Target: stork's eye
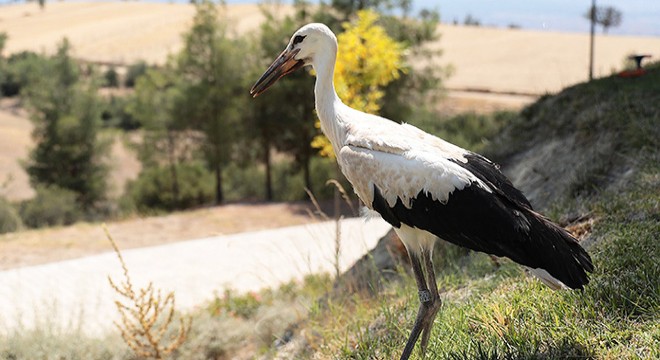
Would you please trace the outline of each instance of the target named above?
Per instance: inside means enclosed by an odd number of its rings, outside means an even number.
[[[302,42],[306,36],[298,35],[294,37],[293,41],[293,45],[295,45]]]

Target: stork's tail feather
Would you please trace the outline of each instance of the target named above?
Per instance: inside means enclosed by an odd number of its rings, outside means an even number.
[[[536,234],[541,236],[546,244],[551,245],[554,254],[546,253],[547,259],[541,262],[546,266],[530,270],[537,276],[547,285],[553,288],[557,288],[559,284],[572,289],[583,289],[584,285],[588,284],[589,280],[588,272],[593,272],[594,268],[591,258],[584,248],[579,244],[578,240],[563,228],[537,213],[533,212],[538,223],[533,225]]]
[[[562,282],[557,279],[551,275],[545,270],[538,268],[533,268],[527,267],[528,270],[547,286],[554,290],[567,289],[569,288]]]

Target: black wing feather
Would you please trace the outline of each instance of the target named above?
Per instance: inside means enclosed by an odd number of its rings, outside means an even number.
[[[568,232],[532,210],[528,201],[492,163],[481,156],[469,158],[468,164],[460,163],[495,191],[490,192],[475,184],[466,187],[451,193],[446,203],[434,200],[431,194],[422,191],[413,199],[410,207],[406,207],[399,198],[392,208],[382,196],[380,190],[375,186],[372,207],[381,214],[386,221],[398,228],[403,224],[428,231],[445,240],[470,249],[498,256],[505,256],[523,265],[544,269],[566,285],[574,289],[581,288],[589,282],[586,271],[593,271],[593,265],[588,254]]]
[[[481,155],[471,152],[465,155],[467,163],[451,159],[451,161],[468,170],[482,181],[490,186],[490,188],[507,198],[532,210],[531,204],[521,191],[514,187],[510,180],[500,171],[500,166]]]

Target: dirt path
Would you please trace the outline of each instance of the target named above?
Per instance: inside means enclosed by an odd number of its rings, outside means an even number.
[[[376,244],[391,226],[381,219],[373,219],[367,222],[363,219],[355,218],[342,221],[340,246],[341,252],[336,256],[335,224],[331,221],[193,240],[138,249],[122,250],[122,255],[129,270],[132,284],[141,288],[152,282],[157,289],[176,293],[176,310],[187,311],[213,299],[216,294],[223,294],[227,288],[240,293],[274,287],[285,282],[302,279],[311,274],[332,272],[338,267],[340,271],[344,271]],[[88,336],[102,335],[113,328],[113,320],[120,320],[114,301],[121,298],[108,285],[108,275],[118,282],[124,281],[121,268],[115,253],[107,253],[66,261],[0,271],[0,337],[13,330],[36,327],[48,329],[78,329]],[[271,207],[254,207],[251,211],[259,211],[259,216],[242,206],[233,208],[243,218],[253,218],[269,223],[287,208],[278,205]],[[151,227],[137,231],[143,235],[150,233]],[[189,228],[194,229],[196,224],[190,224]],[[116,238],[126,237],[117,233]]]
[[[145,247],[207,237],[276,228],[314,222],[307,210],[312,208],[309,203],[295,203],[249,204],[233,204],[155,217],[137,218],[110,223],[107,226],[114,239],[122,249]],[[38,230],[32,230],[0,235],[0,270],[76,258],[108,251],[111,247],[103,231],[102,225],[98,223],[81,223],[73,226]]]

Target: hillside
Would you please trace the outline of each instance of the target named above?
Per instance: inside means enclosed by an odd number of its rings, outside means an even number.
[[[53,52],[57,44],[63,37],[67,37],[73,46],[75,55],[79,58],[92,61],[127,64],[140,60],[159,64],[164,63],[168,55],[177,52],[182,46],[181,34],[190,26],[196,9],[191,5],[182,3],[120,2],[51,2],[42,10],[34,3],[19,4],[0,6],[0,32],[5,31],[10,36],[5,51],[12,53],[25,50]],[[249,4],[237,4],[226,6],[226,16],[232,25],[231,29],[241,34],[257,26],[264,19],[257,5]],[[275,12],[282,15],[291,14],[293,10],[291,6],[283,5]]]
[[[658,160],[659,153],[658,142],[660,138],[660,62],[649,67],[647,74],[638,78],[624,78],[613,76],[570,87],[553,96],[545,96],[523,110],[517,120],[494,141],[489,152],[492,158],[498,160],[512,180],[526,195],[535,207],[546,208],[563,200],[589,196],[614,188],[625,193],[629,184],[635,182],[641,168]]]

